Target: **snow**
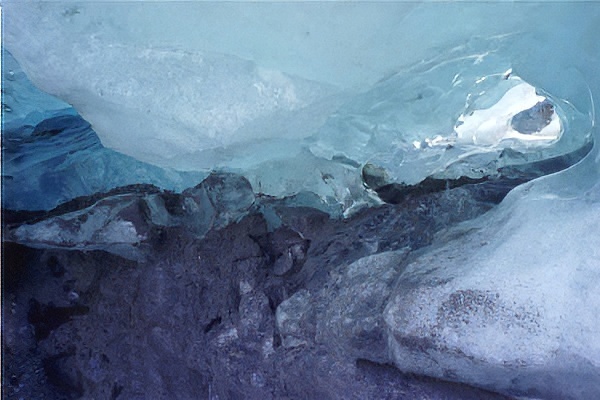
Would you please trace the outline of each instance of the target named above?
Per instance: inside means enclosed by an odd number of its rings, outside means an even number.
[[[600,328],[600,292],[600,239],[597,234],[600,228],[600,202],[569,197],[541,197],[534,194],[537,186],[533,182],[519,188],[495,211],[461,227],[461,232],[470,232],[451,242],[439,241],[430,252],[412,262],[399,280],[399,285],[386,309],[385,318],[390,329],[395,363],[402,369],[439,377],[451,375],[458,380],[515,394],[538,395],[542,398],[560,398],[571,399],[596,397],[600,391],[600,343],[596,333]],[[428,341],[431,347],[425,356],[404,343],[403,338]],[[597,184],[590,192],[599,193]],[[546,381],[546,385],[538,385],[540,380]]]

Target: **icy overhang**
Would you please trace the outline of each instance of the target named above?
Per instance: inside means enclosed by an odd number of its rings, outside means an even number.
[[[384,168],[391,181],[415,184],[431,174],[440,177],[488,174],[499,149],[518,150],[503,154],[530,162],[573,150],[590,141],[593,110],[587,86],[599,90],[594,65],[598,51],[592,12],[584,5],[521,3],[502,4],[448,3],[240,3],[34,2],[6,1],[4,41],[36,85],[73,105],[98,133],[103,145],[156,165],[190,171],[226,169],[244,173],[257,191],[275,195],[290,195],[303,189],[313,191],[327,201],[351,207],[364,201],[359,169],[368,163]],[[521,96],[496,82],[511,67],[528,87],[518,106],[494,122],[502,95]],[[537,106],[543,114],[548,107],[542,96],[555,108],[547,125],[538,129],[522,121]],[[454,140],[452,150],[435,145]],[[481,92],[500,94],[496,97],[479,96]]]

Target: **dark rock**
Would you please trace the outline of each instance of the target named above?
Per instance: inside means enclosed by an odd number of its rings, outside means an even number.
[[[321,310],[317,316],[317,340],[324,343],[329,343],[331,347],[341,353],[354,359],[368,359],[373,361],[384,362],[388,361],[385,321],[382,314],[395,283],[404,266],[408,252],[406,249],[394,252],[386,252],[362,258],[347,266],[344,265],[336,271],[336,275],[319,295],[318,306]]]
[[[520,112],[511,118],[511,127],[518,132],[525,134],[532,134],[540,131],[550,124],[554,111],[554,106],[547,98],[546,100],[539,102],[529,109]]]
[[[84,391],[79,371],[75,362],[73,353],[63,353],[48,357],[43,360],[43,365],[44,371],[49,383],[57,388],[59,392],[64,394],[71,398],[76,399],[80,398],[84,395]]]
[[[15,243],[7,242],[2,242],[2,282],[4,290],[15,290],[15,286],[25,277],[27,270],[26,266],[28,261],[28,256],[31,251],[29,248]]]
[[[35,338],[39,341],[47,338],[53,330],[57,328],[61,325],[71,320],[72,316],[83,315],[89,313],[89,308],[85,306],[79,305],[68,307],[58,307],[51,304],[40,304],[37,300],[33,299],[30,302],[30,307],[28,313],[28,321],[35,327]]]
[[[47,381],[35,380],[22,391],[29,394],[46,393],[48,398],[166,399],[177,398],[265,399],[298,398],[338,399],[429,398],[435,399],[496,398],[477,389],[406,375],[376,363],[385,363],[386,345],[379,316],[396,275],[401,272],[410,253],[430,243],[435,232],[488,210],[488,202],[475,200],[472,188],[462,187],[438,193],[414,196],[400,205],[390,205],[364,210],[345,220],[331,219],[328,214],[292,199],[255,199],[246,180],[227,175],[216,175],[182,194],[152,190],[105,197],[94,206],[107,205],[109,218],[101,221],[127,220],[144,239],[132,246],[144,257],[126,259],[107,242],[102,246],[95,235],[96,249],[67,247],[33,250],[20,245],[8,245],[19,277],[9,288],[15,312],[9,315],[3,330],[3,347],[12,349],[10,373],[40,371]],[[68,213],[49,217],[83,226],[97,217],[89,206],[84,211],[71,209]],[[35,330],[20,329],[28,320]],[[242,192],[232,196],[228,189]]]
[[[362,177],[364,182],[367,187],[373,190],[377,191],[382,187],[390,184],[390,180],[386,173],[385,169],[376,166],[370,163],[368,163],[363,166],[362,171]]]
[[[378,187],[376,191],[380,198],[385,202],[391,204],[400,204],[412,196],[420,196],[466,185],[480,184],[488,181],[488,178],[476,178],[461,177],[457,179],[438,179],[431,177],[427,177],[423,181],[416,185],[410,185],[394,183],[389,184]],[[506,195],[512,187],[509,187],[504,195]]]

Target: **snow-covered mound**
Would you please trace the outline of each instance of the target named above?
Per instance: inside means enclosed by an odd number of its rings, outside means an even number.
[[[595,398],[600,394],[600,341],[596,333],[600,328],[599,276],[600,264],[600,240],[597,234],[600,227],[600,185],[596,185],[581,198],[569,197],[552,184],[575,178],[574,169],[560,177],[545,178],[514,190],[498,209],[445,236],[441,236],[437,246],[408,265],[407,270],[399,277],[397,286],[384,314],[389,331],[390,347],[394,362],[403,370],[466,382],[515,395],[547,399],[572,399]],[[448,242],[448,236],[457,238]]]

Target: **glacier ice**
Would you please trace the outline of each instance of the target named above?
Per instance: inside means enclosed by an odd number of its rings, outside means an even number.
[[[575,112],[589,113],[589,104],[571,104],[572,96],[581,96],[581,81],[573,93],[555,93],[522,65],[519,50],[529,45],[515,33],[527,25],[526,12],[557,18],[556,7],[520,4],[514,9],[497,5],[460,7],[449,5],[381,4],[316,4],[284,5],[264,4],[220,5],[208,3],[171,6],[168,10],[183,21],[181,26],[164,20],[165,4],[155,3],[150,5],[87,3],[24,3],[7,1],[4,12],[11,22],[5,29],[5,42],[38,87],[73,104],[79,113],[92,124],[103,145],[155,165],[189,171],[204,171],[217,168],[251,172],[248,177],[259,192],[280,196],[298,192],[298,184],[317,193],[327,202],[335,201],[348,209],[375,202],[371,196],[363,193],[359,166],[368,162],[385,169],[390,181],[413,184],[436,172],[444,178],[456,175],[488,175],[504,165],[551,156],[543,150],[513,157],[506,156],[498,163],[498,152],[480,151],[466,161],[464,145],[445,152],[442,148],[407,150],[413,143],[444,143],[470,95],[477,97],[480,90],[488,93],[472,103],[485,103],[498,91],[489,84],[504,88],[498,77],[513,65],[525,82],[548,91],[560,117],[574,120],[565,137],[586,139],[586,115],[574,116]],[[440,29],[429,29],[419,41],[404,40],[418,26],[431,26],[430,18],[437,13],[447,19],[456,14],[471,23],[452,35]],[[288,160],[321,165],[299,180],[294,167],[279,168]],[[336,25],[318,24],[328,15],[336,15]],[[473,165],[493,164],[483,172],[473,172]],[[256,25],[262,17],[269,20],[260,30]],[[294,62],[289,53],[295,51],[301,61]],[[340,38],[344,38],[344,52],[338,48]],[[488,25],[485,18],[494,18],[498,23]],[[563,139],[558,147],[565,152],[567,148]],[[364,26],[364,32],[357,34],[355,26]],[[393,77],[376,82],[391,72]],[[463,136],[460,128],[455,129],[459,139]],[[223,23],[229,18],[234,29]],[[499,12],[512,18],[497,18]],[[338,72],[343,59],[343,74]]]
[[[201,172],[181,172],[144,163],[104,147],[87,121],[83,120],[71,106],[41,91],[33,86],[9,52],[3,51],[2,56],[3,67],[2,84],[3,89],[2,132],[2,152],[3,164],[2,177],[2,207],[15,210],[47,210],[73,198],[111,190],[115,187],[138,183],[150,183],[166,189],[181,191],[196,184],[208,174]]]
[[[23,130],[27,127],[32,128],[45,119],[61,115],[76,115],[75,110],[67,103],[45,93],[33,86],[20,66],[11,54],[6,52],[3,47],[2,58],[2,126],[3,132],[8,132],[24,134]]]
[[[584,107],[580,111],[567,99],[555,98],[525,81],[512,70],[506,52],[513,42],[511,38],[502,37],[484,41],[475,41],[453,49],[433,59],[397,73],[377,83],[373,88],[355,97],[339,109],[327,122],[317,135],[311,147],[312,152],[327,159],[343,156],[369,168],[362,171],[367,174],[375,168],[384,181],[378,184],[417,185],[429,176],[438,179],[449,179],[494,177],[521,166],[572,153],[592,142],[593,108],[587,84],[577,75],[569,77]]]
[[[284,143],[278,147],[281,151],[289,148],[292,155],[295,147],[287,144],[290,140],[305,136],[311,125],[318,126],[320,112],[322,120],[336,103],[337,90],[330,85],[321,84],[262,67],[233,55],[173,48],[157,48],[105,39],[102,26],[85,26],[83,32],[72,32],[71,20],[90,18],[84,6],[75,13],[64,6],[40,3],[24,3],[4,11],[12,23],[7,26],[5,35],[11,43],[10,48],[35,84],[46,92],[60,97],[76,107],[80,115],[92,124],[104,146],[156,165],[198,170],[228,165],[234,156],[247,152],[245,146],[264,138],[276,138]],[[26,41],[33,36],[44,49],[43,57]],[[191,161],[188,165],[181,165],[181,155]],[[237,152],[228,152],[228,147],[238,144]],[[256,163],[260,158],[259,154],[251,161]],[[71,76],[68,80],[63,79],[66,72]],[[71,73],[76,64],[76,73]]]

